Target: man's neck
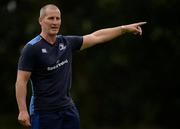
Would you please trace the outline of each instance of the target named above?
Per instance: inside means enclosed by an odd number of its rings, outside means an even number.
[[[56,35],[50,35],[41,33],[40,35],[49,43],[53,45],[55,43],[56,39]]]

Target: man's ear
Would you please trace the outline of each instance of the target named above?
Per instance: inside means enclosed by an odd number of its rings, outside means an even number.
[[[41,26],[42,21],[42,17],[39,17],[39,23]]]

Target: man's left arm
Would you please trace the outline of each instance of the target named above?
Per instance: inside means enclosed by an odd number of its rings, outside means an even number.
[[[135,23],[126,25],[118,26],[117,27],[101,29],[90,34],[83,36],[83,43],[81,47],[81,50],[88,48],[97,44],[106,42],[111,40],[117,37],[123,35],[121,34],[130,33],[137,34],[141,35],[142,34],[142,30],[140,26],[144,24],[146,24],[146,22],[138,22],[140,23]]]

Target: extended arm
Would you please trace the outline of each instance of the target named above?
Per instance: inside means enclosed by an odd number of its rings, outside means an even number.
[[[27,84],[31,74],[31,72],[29,72],[18,70],[17,76],[16,87],[16,97],[19,110],[19,114],[18,119],[21,124],[25,126],[30,126],[30,119],[29,114],[27,108],[26,102],[27,88]]]
[[[146,24],[146,22],[138,22],[140,23],[136,23],[127,25],[119,26],[111,28],[102,29],[94,32],[90,34],[83,36],[83,44],[81,48],[82,51],[84,49],[90,47],[97,44],[106,42],[111,40],[123,34],[129,32],[127,33],[139,34],[141,35],[142,34],[142,30],[140,26],[144,24]]]

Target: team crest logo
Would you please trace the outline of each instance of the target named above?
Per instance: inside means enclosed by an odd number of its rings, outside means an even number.
[[[66,49],[66,45],[65,47],[63,43],[60,43],[59,46],[59,50],[61,51]]]
[[[44,48],[40,49],[42,50],[42,53],[47,53],[47,50]]]

